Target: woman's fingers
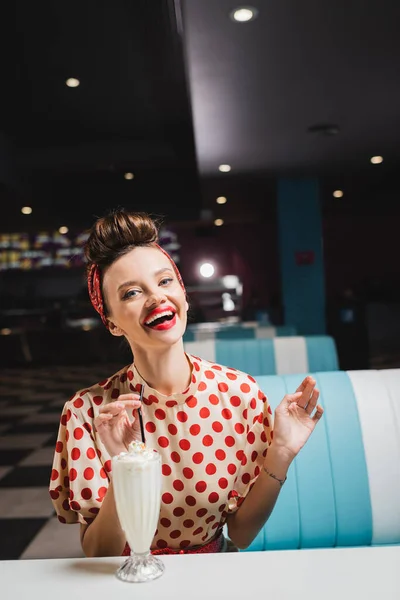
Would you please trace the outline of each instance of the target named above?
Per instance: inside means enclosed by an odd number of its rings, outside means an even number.
[[[316,411],[312,419],[314,422],[318,422],[321,417],[322,417],[324,410],[319,404],[316,408]]]
[[[302,394],[298,402],[298,407],[305,409],[309,403],[312,397],[316,383],[315,379],[310,376],[304,379],[305,385],[302,391]]]
[[[319,396],[319,390],[315,387],[308,403],[308,404],[305,409],[308,414],[311,415],[311,414],[315,408],[316,407]]]
[[[133,409],[137,408],[141,406],[141,402],[136,399],[121,399],[121,396],[117,401],[110,403],[100,407],[99,414],[106,414],[108,413],[114,416],[118,416],[121,412],[127,408],[131,408]]]

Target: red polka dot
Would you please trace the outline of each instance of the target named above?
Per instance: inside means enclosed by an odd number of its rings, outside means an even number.
[[[190,495],[185,498],[185,502],[190,506],[195,506],[196,502],[196,499],[192,496]]]
[[[226,489],[227,485],[228,487],[228,482],[226,478],[220,478],[218,482],[219,487],[223,489]]]
[[[63,443],[61,441],[57,441],[56,445],[56,449],[55,447],[57,453],[61,453],[63,450]]]
[[[70,435],[69,436],[69,432],[67,429],[65,434],[66,438],[67,443],[68,442]]]
[[[171,460],[176,463],[179,463],[181,459],[179,454],[177,452],[173,451],[171,454]]]
[[[211,515],[211,516],[207,518],[205,522],[208,524],[215,520],[216,517],[213,515]]]
[[[203,461],[204,457],[204,455],[200,452],[198,452],[193,455],[192,459],[195,464],[199,464]]]
[[[178,405],[177,401],[173,400],[170,400],[165,403],[168,408],[171,408]]]
[[[262,431],[260,438],[263,443],[267,443],[267,437],[265,431]],[[273,432],[271,430],[271,439],[272,437]]]
[[[215,465],[213,463],[209,463],[206,467],[206,469],[205,470],[208,475],[213,475],[216,471],[217,470]]]
[[[82,399],[83,398],[77,398],[73,403],[74,407],[76,408],[80,408],[82,407],[84,403]]]
[[[100,476],[104,479],[108,478],[107,477],[107,475],[103,467],[102,469],[101,467],[100,472]]]
[[[161,549],[163,549],[168,547],[168,543],[164,540],[160,539],[157,542],[157,547]]]
[[[226,456],[226,454],[224,450],[220,449],[218,449],[215,453],[216,458],[219,460],[225,460]]]
[[[70,509],[70,507],[68,499],[65,499],[62,504],[62,506],[65,511],[69,511]]]
[[[103,499],[107,491],[107,487],[103,486],[98,489],[98,497]]]
[[[248,416],[248,410],[246,409],[248,408],[244,409],[242,415],[243,413],[243,417],[246,421],[248,417],[247,414]]]
[[[270,406],[268,404],[268,413],[272,415],[272,411]]]
[[[104,467],[107,472],[111,472],[112,468],[112,464],[111,460],[107,460],[104,464]]]
[[[230,463],[227,468],[229,474],[234,475],[237,469],[237,467],[233,463]]]
[[[171,504],[173,501],[173,497],[171,493],[167,492],[162,495],[162,501],[166,504]]]
[[[66,519],[63,517],[59,515],[57,517],[59,521],[60,522],[65,524],[66,523]]]
[[[190,449],[191,445],[189,441],[185,439],[183,439],[179,441],[179,446],[182,450],[186,451]]]
[[[197,492],[201,493],[205,491],[207,487],[207,486],[206,482],[202,481],[200,481],[196,483],[195,488]]]
[[[232,396],[230,399],[230,403],[235,407],[239,407],[241,403],[241,401],[240,397],[236,396]]]
[[[225,439],[225,444],[229,447],[231,447],[235,445],[235,439],[231,436],[227,436]]]
[[[210,503],[214,503],[218,502],[219,498],[219,494],[217,492],[213,492],[209,494],[208,499]]]
[[[193,373],[191,379],[192,383],[196,383],[196,381],[197,381],[195,376],[194,375]]]
[[[260,471],[260,467],[258,466],[257,465],[254,472],[254,476],[257,477],[259,475]]]
[[[95,448],[89,447],[87,450],[86,454],[88,459],[94,459],[96,457],[96,453],[94,449]]]
[[[255,440],[255,436],[254,432],[250,431],[247,435],[247,440],[249,444],[253,444]]]
[[[67,411],[66,418],[67,422],[69,421],[72,415],[71,411],[69,408]]]
[[[168,426],[168,430],[171,435],[176,435],[178,430],[176,426],[173,424],[169,424]]]
[[[181,532],[179,530],[175,530],[170,533],[170,537],[173,539],[176,539],[180,537],[181,536]]]
[[[60,423],[64,426],[66,426],[67,422],[67,416],[68,415],[64,414],[61,416]]]
[[[251,478],[249,473],[244,473],[242,477],[242,481],[244,484],[248,484],[249,483]]]
[[[218,508],[219,512],[221,512],[225,509],[226,505],[227,504],[223,504]]]
[[[179,517],[180,517],[184,514],[185,510],[181,507],[176,507],[173,511],[174,516]]]
[[[243,457],[244,453],[243,450],[240,450],[236,452],[236,456],[239,461],[241,461]]]
[[[193,535],[198,535],[203,532],[203,528],[201,527],[197,528],[193,533]]]
[[[212,529],[215,529],[219,527],[219,523],[217,522],[212,525]]]
[[[250,392],[251,388],[250,388],[249,384],[245,383],[242,383],[240,386],[240,388],[243,393],[247,393]]]
[[[84,478],[87,480],[91,480],[94,476],[94,472],[93,468],[89,467],[84,470]]]
[[[73,434],[75,439],[80,440],[83,436],[84,434],[83,429],[78,427],[77,429],[76,427]]]
[[[237,379],[237,377],[234,373],[228,372],[226,374],[228,378],[228,379],[232,380],[232,381]]]
[[[213,439],[210,435],[206,435],[205,437],[204,435],[202,442],[204,446],[208,447],[212,445],[213,443]]]
[[[256,383],[256,381],[251,375],[247,375],[248,378],[251,382]]]
[[[190,519],[186,519],[183,523],[183,526],[187,528],[190,528],[194,526],[194,521]]]
[[[247,458],[245,454],[243,452],[241,463],[242,466],[245,466],[247,463]]]
[[[222,371],[222,367],[219,365],[214,364],[213,366],[212,364],[212,369],[220,371]]]
[[[83,425],[83,427],[90,435],[92,431],[92,428],[90,424],[85,422]]]
[[[67,488],[69,487],[69,478],[70,477],[66,476],[64,478],[64,487]]]
[[[251,461],[254,462],[256,461],[258,454],[258,452],[254,450],[252,453],[251,457]]]
[[[199,415],[200,415],[201,418],[207,418],[210,414],[210,412],[208,408],[207,407],[203,407],[200,411]]]
[[[270,436],[271,440],[272,440],[274,436],[274,432],[273,429],[270,433]]]
[[[219,433],[223,430],[223,426],[219,421],[218,423],[217,421],[212,424],[212,428],[215,432]]]
[[[94,396],[93,399],[94,405],[95,403],[98,407],[103,401],[103,397],[101,396]]]
[[[71,468],[69,472],[69,477],[70,481],[74,481],[77,477],[77,473],[76,469],[72,468]]]
[[[176,491],[182,491],[184,489],[184,485],[182,481],[180,480],[176,480],[173,482],[173,486]]]
[[[166,416],[166,414],[164,410],[160,408],[158,408],[157,410],[156,408],[155,414],[154,412],[156,418],[160,420],[164,420]]]
[[[158,439],[158,443],[160,447],[165,448],[169,446],[169,442],[168,438],[164,436],[160,436]]]
[[[187,467],[184,467],[182,471],[183,474],[186,479],[192,479],[194,475],[194,473],[192,469]]]
[[[240,434],[244,433],[245,429],[242,423],[236,423],[234,427],[235,431],[239,434]]]
[[[196,516],[199,516],[197,517],[201,518],[207,514],[207,510],[206,508],[202,508],[198,510],[197,509]]]
[[[188,417],[188,415],[183,411],[179,411],[176,416],[179,421],[183,423],[187,421]]]
[[[81,494],[83,499],[88,500],[92,497],[92,492],[90,488],[83,488]]]
[[[196,371],[200,371],[200,367],[198,363],[194,362],[193,363],[194,368]]]
[[[71,501],[70,504],[71,509],[75,511],[79,511],[81,508],[80,504],[76,501]]]
[[[199,384],[198,389],[199,391],[203,391],[207,389],[207,387],[206,383],[201,381]]]
[[[206,370],[204,373],[205,377],[208,379],[214,379],[215,377],[215,373],[210,370]]]
[[[163,464],[162,467],[162,474],[166,476],[170,475],[172,471],[170,466],[166,464]]]
[[[255,410],[257,405],[256,400],[255,398],[252,398],[250,402],[250,408],[253,410]]]
[[[228,420],[232,418],[232,413],[230,409],[226,408],[224,408],[221,412],[222,417]]]
[[[190,396],[186,401],[187,406],[191,407],[189,408],[194,408],[197,404],[197,398],[194,396]]]
[[[61,468],[64,470],[67,466],[67,462],[65,458],[62,458],[61,461]]]
[[[120,393],[119,389],[115,388],[114,388],[111,393],[111,398],[115,400],[119,397]]]
[[[180,543],[180,547],[183,549],[188,548],[186,547],[190,546],[191,542],[189,540],[185,540],[181,542]]]
[[[213,405],[218,405],[219,401],[219,397],[214,394],[210,394],[209,399],[210,403]]]
[[[78,460],[80,457],[81,453],[79,448],[74,447],[71,452],[71,456],[72,460]]]
[[[220,391],[224,393],[227,392],[229,388],[227,384],[224,382],[220,382],[218,385],[219,392]]]
[[[57,500],[59,497],[59,492],[55,490],[50,490],[49,495],[50,493],[50,495],[53,500]]]
[[[146,422],[145,429],[150,433],[154,433],[156,431],[156,427],[154,423],[152,422]]]
[[[201,425],[195,424],[190,427],[189,432],[194,436],[195,436],[199,434],[201,429],[200,426]]]
[[[171,526],[171,521],[169,519],[165,518],[161,518],[160,521],[161,525],[166,528],[167,528]]]
[[[264,426],[268,428],[270,426],[268,417],[267,416],[265,417],[263,422]]]

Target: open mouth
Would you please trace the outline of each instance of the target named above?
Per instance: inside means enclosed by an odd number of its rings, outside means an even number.
[[[164,310],[166,311],[159,312],[155,314],[150,315],[144,323],[146,327],[153,329],[164,328],[168,326],[174,324],[171,322],[175,319],[176,313],[170,310]]]

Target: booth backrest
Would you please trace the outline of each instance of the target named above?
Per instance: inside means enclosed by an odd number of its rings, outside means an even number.
[[[250,374],[256,373],[260,375],[291,374],[313,371],[333,371],[339,369],[337,352],[335,342],[331,336],[290,336],[271,339],[218,340],[206,340],[195,342],[185,342],[185,349],[189,353],[220,364],[235,368]]]
[[[324,417],[305,446],[293,462],[271,517],[247,551],[305,548],[394,544],[400,543],[400,369],[381,370],[321,372],[313,373],[320,391],[320,402],[325,411]],[[285,394],[294,391],[304,376],[304,374],[280,376],[260,376],[256,378],[274,410]]]
[[[185,342],[220,339],[261,339],[297,335],[296,328],[288,325],[274,326],[264,326],[257,323],[243,323],[226,325],[215,323],[203,323],[205,324],[191,325],[188,326],[183,337]]]

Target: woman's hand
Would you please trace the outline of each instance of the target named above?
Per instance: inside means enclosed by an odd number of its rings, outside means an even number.
[[[315,387],[316,382],[311,376],[307,376],[297,389],[295,393],[286,395],[278,406],[275,411],[274,420],[273,445],[287,455],[290,460],[294,458],[305,444],[319,421],[323,414],[323,408],[317,404],[319,396],[319,390]],[[315,408],[315,414],[311,416],[314,410]]]
[[[129,444],[133,441],[141,441],[140,425],[137,410],[141,405],[139,398],[139,394],[133,393],[129,393],[120,395],[117,401],[107,404],[100,408],[99,414],[94,420],[94,424],[99,437],[109,453],[112,457],[127,450]],[[128,410],[131,415],[133,414],[133,418],[128,417]]]

